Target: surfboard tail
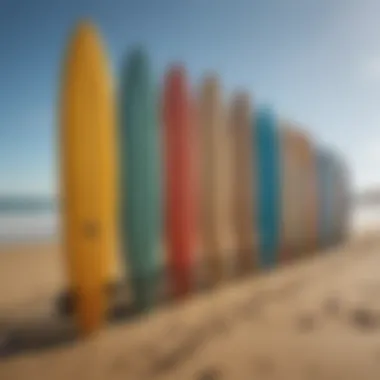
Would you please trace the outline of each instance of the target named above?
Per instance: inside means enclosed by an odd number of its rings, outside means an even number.
[[[106,310],[106,291],[104,287],[100,287],[91,291],[80,292],[74,293],[75,304],[77,312],[76,315],[77,324],[82,335],[87,336],[97,331],[99,327],[102,323],[104,318],[104,310]]]

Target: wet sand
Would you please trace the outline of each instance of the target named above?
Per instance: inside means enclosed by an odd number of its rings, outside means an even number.
[[[110,325],[91,339],[51,349],[45,352],[32,352],[24,355],[0,359],[0,379],[35,380],[43,378],[66,379],[195,379],[199,380],[224,379],[281,379],[286,380],[309,379],[355,379],[378,380],[380,376],[380,232],[357,237],[345,245],[304,259],[271,272],[221,286],[213,291],[199,295],[177,304],[162,306],[158,311],[132,321]],[[54,243],[21,247],[0,247],[0,316],[25,312],[41,300],[58,294],[65,286],[58,249]]]

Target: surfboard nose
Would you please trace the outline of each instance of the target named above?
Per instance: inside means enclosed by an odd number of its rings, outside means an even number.
[[[125,58],[124,62],[125,72],[132,76],[137,76],[141,77],[146,75],[146,74],[149,69],[148,56],[144,49],[139,46],[135,46],[129,53]]]
[[[85,18],[78,21],[74,30],[74,33],[80,34],[84,36],[86,35],[90,35],[94,33],[97,33],[97,29],[93,22],[88,19]]]
[[[167,85],[185,87],[186,85],[186,78],[187,76],[185,67],[181,64],[179,63],[175,63],[170,66],[167,72],[166,77],[166,81]]]
[[[86,46],[98,46],[101,39],[100,34],[97,28],[91,21],[87,20],[80,20],[73,29],[71,36],[69,39],[69,46],[80,46],[82,52]]]

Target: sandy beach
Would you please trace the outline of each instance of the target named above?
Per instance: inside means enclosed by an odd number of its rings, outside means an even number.
[[[0,245],[0,282],[2,291],[0,291],[0,306],[1,316],[14,312],[29,303],[32,304],[37,300],[45,298],[56,293],[65,286],[65,282],[62,258],[58,242],[53,241],[48,242],[28,243],[16,243]]]
[[[195,295],[179,304],[165,305],[149,315],[131,321],[109,325],[91,339],[40,352],[34,352],[0,359],[0,380],[35,380],[43,378],[66,379],[235,379],[281,379],[285,380],[310,379],[359,379],[380,379],[380,278],[378,274],[380,265],[380,234],[375,232],[355,237],[345,245],[307,258],[265,274],[227,284],[207,293]],[[0,246],[0,317],[25,314],[43,300],[57,295],[65,288],[65,284],[58,246],[54,242],[29,245]]]

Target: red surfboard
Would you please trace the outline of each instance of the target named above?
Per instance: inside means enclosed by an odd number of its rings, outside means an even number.
[[[196,229],[197,210],[196,197],[196,171],[195,152],[196,142],[194,109],[184,67],[174,65],[167,73],[164,88],[163,106],[164,120],[164,136],[163,140],[165,160],[165,199],[166,231],[167,263],[170,291],[176,297],[184,296],[190,292],[194,283],[193,271],[195,263]]]

